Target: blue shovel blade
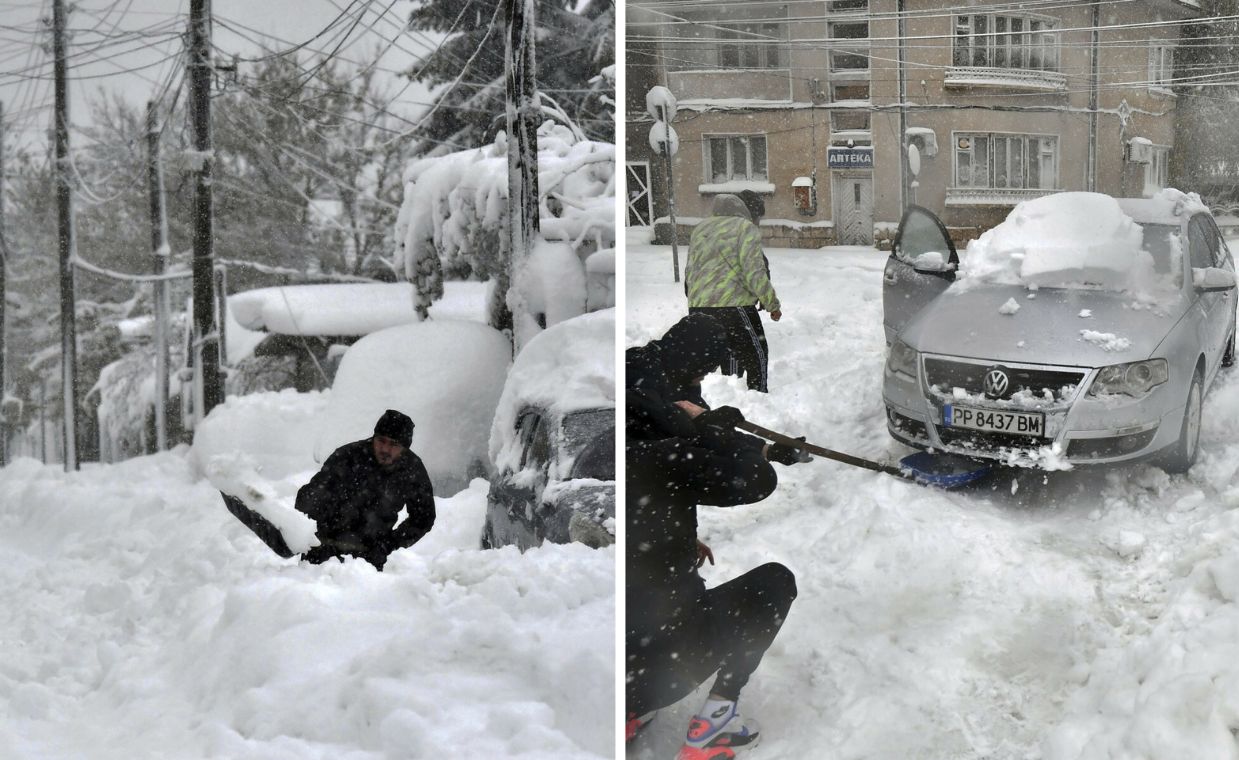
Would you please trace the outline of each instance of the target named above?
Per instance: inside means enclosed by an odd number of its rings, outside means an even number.
[[[959,487],[981,479],[991,472],[993,466],[988,463],[965,457],[948,454],[924,452],[918,452],[901,459],[899,464],[901,469],[910,474],[917,482],[949,489]]]

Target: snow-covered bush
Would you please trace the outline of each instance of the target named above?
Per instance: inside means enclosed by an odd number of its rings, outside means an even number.
[[[479,148],[410,162],[404,174],[405,194],[396,225],[396,265],[416,287],[415,306],[423,313],[441,292],[443,278],[491,279],[507,268],[505,227],[507,218],[507,136],[501,132],[493,143]],[[614,247],[615,145],[582,139],[569,128],[547,120],[538,131],[539,199],[542,238],[568,244],[576,255],[578,269],[594,251]],[[580,302],[585,302],[582,268]]]

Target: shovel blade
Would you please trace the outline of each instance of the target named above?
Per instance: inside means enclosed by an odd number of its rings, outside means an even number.
[[[986,462],[955,455],[938,453],[919,452],[900,459],[900,468],[911,476],[916,482],[947,489],[962,487],[986,477],[992,470],[992,465]]]

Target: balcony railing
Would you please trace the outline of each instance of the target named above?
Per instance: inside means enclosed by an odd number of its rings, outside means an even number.
[[[956,66],[948,69],[945,76],[944,85],[950,87],[994,87],[1016,89],[1053,91],[1066,91],[1066,75],[1060,72],[1029,69],[1016,69],[997,67]]]
[[[1061,191],[1054,189],[1026,188],[947,188],[946,206],[1013,206],[1020,202],[1037,198]]]

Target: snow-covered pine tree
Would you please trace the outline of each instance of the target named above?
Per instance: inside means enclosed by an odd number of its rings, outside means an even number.
[[[504,77],[504,21],[501,0],[428,0],[412,12],[408,26],[414,31],[449,35],[437,52],[408,72],[413,79],[435,85],[455,84],[438,95],[434,112],[415,136],[420,138],[413,147],[414,155],[438,155],[491,142],[504,125],[505,100]],[[598,76],[606,67],[614,64],[614,0],[537,0],[537,84],[549,109],[558,108],[578,125],[588,139],[614,143],[613,87],[607,78]]]

